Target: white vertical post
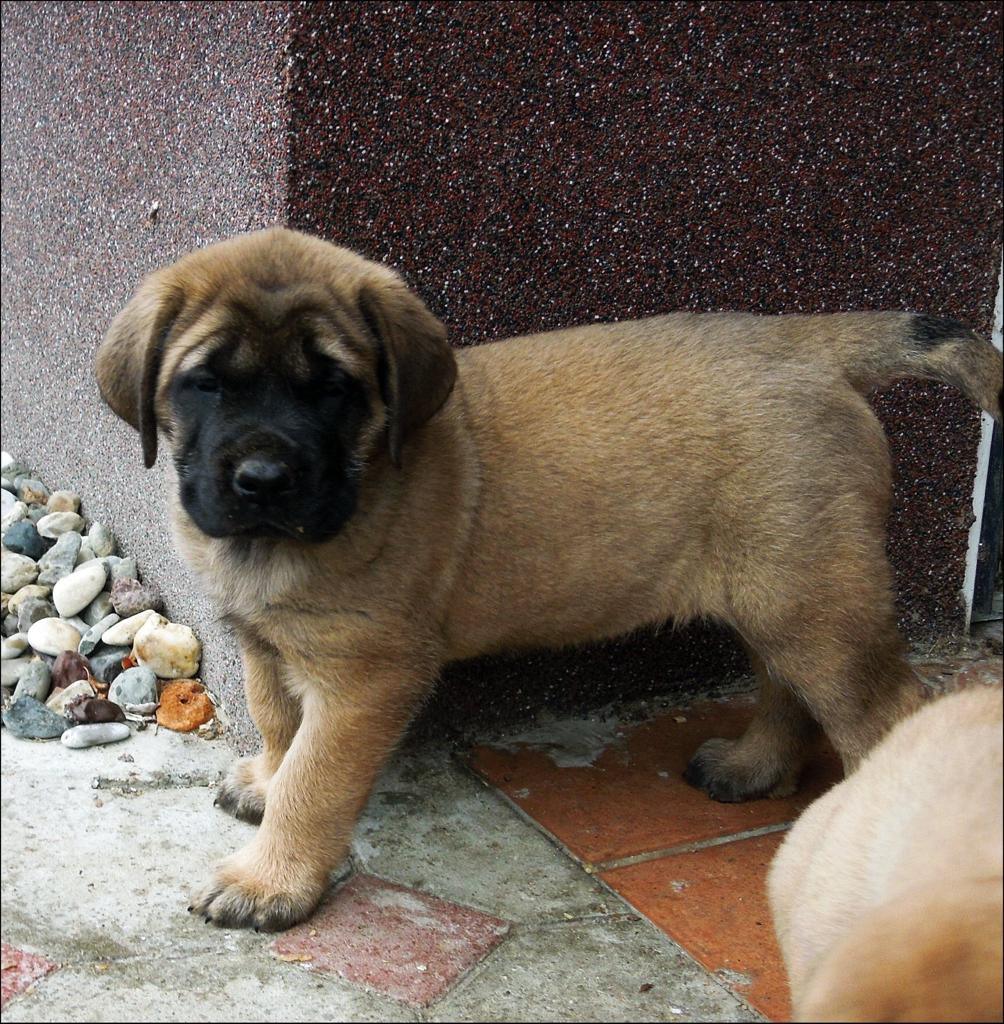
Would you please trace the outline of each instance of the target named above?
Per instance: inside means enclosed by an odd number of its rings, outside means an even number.
[[[970,628],[975,588],[978,554],[982,523],[993,428],[993,419],[984,412],[981,417],[981,434],[977,454],[977,464],[973,495],[973,509],[975,518],[969,533],[963,593],[966,613],[965,618],[966,633]],[[1002,328],[1004,324],[1004,260],[1002,262],[996,299],[992,342],[998,349],[1002,349]]]

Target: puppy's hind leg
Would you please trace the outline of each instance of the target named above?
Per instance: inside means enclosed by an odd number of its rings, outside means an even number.
[[[785,797],[795,792],[803,764],[819,736],[819,728],[808,709],[791,687],[774,675],[755,652],[750,650],[750,658],[759,680],[759,697],[753,720],[740,738],[734,740],[718,738],[707,740],[693,756],[684,774],[686,781],[721,802],[737,802],[764,797]]]
[[[268,784],[280,765],[302,720],[300,701],[288,692],[283,683],[282,666],[278,652],[250,636],[243,634],[241,643],[246,696],[250,713],[263,739],[263,750],[259,755],[239,760],[227,777],[220,785],[215,804],[239,819],[259,825],[264,814]]]

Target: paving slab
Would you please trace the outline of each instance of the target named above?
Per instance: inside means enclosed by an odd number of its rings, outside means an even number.
[[[152,942],[162,945],[169,934],[172,953],[243,949],[253,943],[253,933],[212,929],[187,912],[189,890],[201,881],[213,863],[249,840],[254,829],[213,808],[213,791],[206,787],[158,788],[133,795],[90,788],[91,771],[76,758],[91,751],[69,751],[57,742],[43,748],[48,774],[35,764],[33,770],[11,771],[13,760],[20,767],[32,764],[19,741],[2,733],[4,768],[2,783],[3,843],[0,858],[3,874],[3,939],[65,963],[135,955]],[[41,755],[41,744],[28,744]],[[128,747],[128,741],[105,751]]]
[[[231,1022],[237,1020],[268,1022],[373,1021],[391,1022],[416,1020],[410,1010],[388,999],[384,999],[337,979],[308,974],[294,964],[283,965],[281,971],[264,951],[242,955],[213,953],[176,959],[160,955],[63,967],[36,984],[32,992],[13,999],[4,1012],[4,1021],[145,1022]]]
[[[471,766],[567,847],[574,856],[589,864],[596,865],[789,822],[842,776],[842,766],[827,743],[807,764],[797,793],[785,799],[763,799],[731,804],[715,802],[683,780],[684,768],[703,741],[714,736],[739,737],[753,714],[754,694],[739,694],[722,701],[701,701],[669,710],[643,722],[619,724],[588,718],[557,722],[528,734],[506,737],[474,749]],[[586,753],[583,749],[583,737],[596,745]]]
[[[356,829],[353,851],[357,864],[366,871],[515,922],[526,922],[606,914],[611,901],[605,889],[573,862],[494,791],[458,764],[446,747],[433,745],[399,752],[383,774]]]
[[[58,964],[43,957],[11,946],[6,943],[0,943],[0,974],[2,978],[0,985],[0,1007],[5,1007],[12,998],[31,989],[38,980],[58,968]]]
[[[749,1003],[772,1020],[790,1020],[790,1003],[786,976],[774,932],[765,885],[768,866],[784,838],[783,832],[743,839],[687,853],[662,858],[603,873],[603,880]]]
[[[577,922],[518,930],[448,996],[424,1015],[430,1021],[755,1021],[760,1019],[648,922],[635,918]]]
[[[280,959],[303,962],[310,970],[337,975],[415,1007],[424,1007],[443,996],[453,984],[498,945],[509,931],[509,923],[495,917],[370,876],[357,874],[338,889],[307,923],[294,928],[273,941],[271,948]]]

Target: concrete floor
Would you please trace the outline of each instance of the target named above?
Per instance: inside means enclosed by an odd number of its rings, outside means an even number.
[[[351,863],[313,918],[279,937],[211,928],[187,913],[188,895],[216,860],[243,844],[254,830],[213,808],[213,788],[234,759],[225,741],[147,730],[120,744],[74,752],[57,743],[21,741],[2,731],[2,916],[4,1021],[372,1021],[575,1021],[762,1020],[751,1002],[775,1019],[786,1018],[783,972],[770,983],[769,916],[757,893],[783,824],[825,783],[808,773],[796,799],[720,805],[676,784],[695,736],[674,745],[658,729],[702,730],[697,704],[680,710],[631,707],[614,716],[549,721],[521,735],[492,740],[470,753],[427,742],[400,750],[382,776],[356,830]],[[978,643],[914,652],[916,668],[934,691],[1001,683],[1000,624],[983,628]],[[634,867],[595,863],[580,839],[634,833],[642,825],[644,848],[668,846]],[[665,867],[675,879],[685,863],[691,900],[633,877]],[[650,830],[692,826],[726,837],[679,845],[680,836],[648,837]],[[748,699],[739,693],[714,713],[715,720],[748,713]],[[746,958],[759,963],[760,982],[732,969]],[[560,783],[552,800],[541,802],[549,779]],[[718,850],[732,861],[723,875]]]
[[[460,975],[431,1000],[392,998],[381,989],[381,971],[395,955],[397,935],[388,934],[362,956],[374,960],[376,984],[356,984],[304,957],[280,959],[272,945],[275,937],[210,928],[186,912],[188,890],[215,860],[246,840],[252,829],[212,808],[213,785],[233,757],[223,742],[152,730],[110,747],[71,752],[57,743],[21,742],[2,731],[4,968],[12,970],[20,952],[39,954],[58,967],[9,999],[4,1021],[453,1020],[755,1020],[760,1019],[675,944],[575,864],[505,801],[459,765],[443,747],[401,751],[384,775],[357,830],[353,867],[372,875],[509,922],[503,939],[485,956],[462,963]],[[340,934],[321,923],[321,936],[337,944]]]

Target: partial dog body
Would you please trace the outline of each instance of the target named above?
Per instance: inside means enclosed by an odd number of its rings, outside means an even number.
[[[263,736],[263,754],[239,764],[219,796],[224,807],[263,825],[252,845],[224,863],[193,905],[215,922],[280,929],[309,914],[342,856],[376,774],[446,662],[504,649],[581,643],[672,619],[712,618],[732,626],[749,648],[762,690],[754,722],[739,741],[711,740],[695,754],[687,778],[721,800],[790,793],[821,724],[850,770],[896,721],[920,705],[920,686],[902,655],[884,546],[891,471],[885,438],[862,393],[901,375],[956,382],[973,400],[1000,416],[1001,355],[956,322],[898,313],[771,317],[677,314],[643,321],[582,327],[451,352],[441,325],[391,271],[314,238],[275,229],[201,250],[150,277],[113,325],[98,357],[98,380],[111,407],[141,432],[148,465],[155,458],[158,428],[170,438],[177,473],[176,539],[242,640],[249,706]],[[338,371],[336,383],[319,391],[313,383]]]
[[[1002,893],[1004,878],[1002,807],[1002,691],[998,688],[968,690],[937,700],[895,728],[864,761],[857,772],[813,804],[796,823],[772,865],[768,887],[775,923],[790,979],[796,1019],[807,1021],[996,1021],[1002,1020]]]

